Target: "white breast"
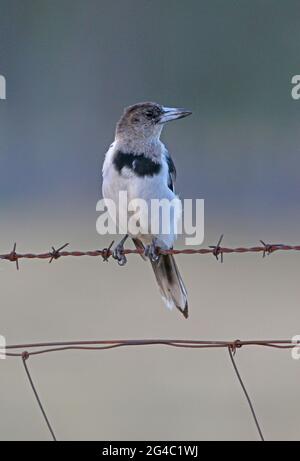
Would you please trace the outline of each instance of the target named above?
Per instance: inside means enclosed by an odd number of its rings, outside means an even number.
[[[163,154],[161,159],[162,167],[158,175],[140,177],[135,175],[129,168],[123,168],[121,174],[115,169],[113,162],[114,155],[117,149],[115,141],[110,147],[106,154],[103,166],[103,179],[102,190],[104,198],[113,200],[122,215],[127,215],[127,209],[121,209],[119,201],[119,191],[127,191],[128,202],[135,199],[141,199],[145,200],[150,211],[152,199],[165,199],[172,200],[176,198],[175,194],[168,188],[168,164]],[[162,246],[169,248],[172,246],[175,239],[175,234],[173,230],[169,235],[156,235]],[[146,236],[138,235],[145,243],[149,243],[153,236],[148,234],[150,227],[144,230]]]

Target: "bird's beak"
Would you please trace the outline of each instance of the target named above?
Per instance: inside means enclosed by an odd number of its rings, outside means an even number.
[[[174,120],[186,117],[192,114],[192,112],[188,110],[181,108],[175,108],[163,107],[163,112],[159,119],[159,123],[161,124]]]

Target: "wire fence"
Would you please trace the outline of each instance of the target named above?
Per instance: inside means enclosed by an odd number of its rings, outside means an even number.
[[[257,429],[260,440],[264,441],[263,433],[252,401],[246,388],[244,380],[239,371],[235,357],[236,351],[243,347],[254,347],[280,349],[291,349],[297,347],[297,343],[291,340],[254,340],[214,341],[163,339],[141,339],[139,340],[107,340],[85,341],[49,342],[7,345],[4,352],[7,357],[14,357],[21,358],[28,380],[39,408],[53,440],[57,440],[54,429],[50,422],[33,379],[27,363],[29,358],[34,356],[73,350],[90,351],[102,351],[124,347],[161,346],[190,349],[206,349],[215,348],[227,349],[232,366],[250,410],[253,421]],[[159,254],[171,254],[200,255],[211,254],[222,263],[225,254],[261,253],[263,257],[275,252],[290,251],[300,251],[300,245],[294,245],[267,243],[260,239],[260,246],[230,248],[221,246],[223,234],[216,245],[212,245],[207,248],[191,249],[183,249],[157,250]],[[16,243],[9,253],[0,255],[0,259],[16,263],[17,270],[19,268],[19,261],[23,259],[38,260],[48,260],[49,263],[63,257],[80,257],[84,256],[97,257],[102,257],[103,261],[108,261],[113,254],[112,248],[114,241],[108,247],[100,250],[80,251],[66,251],[67,243],[57,249],[52,247],[51,251],[43,253],[18,253]],[[143,254],[143,249],[124,249],[123,254]]]
[[[220,246],[224,236],[222,235],[216,245],[211,245],[207,248],[200,248],[170,249],[166,250],[157,248],[157,254],[171,254],[175,255],[179,254],[190,255],[202,255],[211,254],[222,263],[225,254],[230,254],[261,253],[265,258],[265,256],[275,252],[291,252],[300,251],[300,245],[294,245],[267,243],[260,239],[260,246],[244,247],[226,247]],[[13,248],[9,253],[0,255],[0,259],[16,263],[17,270],[19,267],[19,261],[23,259],[38,260],[48,260],[49,263],[60,258],[71,257],[81,257],[85,256],[94,257],[101,257],[106,263],[113,254],[112,247],[115,241],[112,241],[108,248],[98,250],[80,251],[66,251],[65,249],[69,244],[68,242],[57,249],[53,247],[50,251],[42,253],[18,253],[16,249],[17,247],[16,242],[13,247]],[[123,255],[129,255],[136,254],[140,255],[144,253],[143,249],[134,249],[123,249]]]
[[[106,340],[84,341],[49,342],[7,345],[5,351],[7,357],[14,357],[21,358],[29,383],[48,429],[53,440],[57,440],[54,429],[50,422],[31,374],[27,362],[30,357],[35,356],[72,350],[91,351],[107,351],[113,349],[124,347],[161,346],[190,349],[208,349],[217,348],[228,349],[230,360],[233,366],[233,369],[240,384],[245,398],[249,407],[254,423],[257,429],[260,440],[264,442],[264,436],[257,415],[255,411],[253,402],[246,388],[245,382],[240,373],[235,358],[236,351],[243,347],[254,347],[252,346],[279,349],[292,349],[297,347],[297,343],[292,340],[250,340],[244,341],[240,340],[228,341],[214,341],[163,339],[139,339],[135,340]]]

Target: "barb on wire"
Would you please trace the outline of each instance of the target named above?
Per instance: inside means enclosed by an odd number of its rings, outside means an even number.
[[[60,247],[61,248],[55,249],[52,245],[51,259],[50,257],[49,263],[52,263],[53,260],[56,260],[61,257],[61,253],[60,252],[70,244],[68,243],[65,244]]]
[[[264,441],[264,437],[257,418],[254,408],[249,395],[247,391],[243,381],[236,364],[234,357],[235,353],[235,348],[233,351],[233,348],[229,346],[228,349],[229,355],[234,369],[245,396],[245,397],[247,401],[252,415],[259,434],[261,441]]]
[[[222,264],[223,262],[223,252],[221,247],[220,246],[221,243],[223,239],[224,235],[222,234],[219,239],[217,245],[213,246],[214,245],[209,246],[209,248],[213,249],[212,253],[215,257],[218,262],[219,255],[221,256],[220,261]]]
[[[19,264],[18,259],[19,261],[19,255],[17,255],[16,250],[16,244],[15,242],[12,250],[7,256],[6,254],[6,258],[3,258],[8,260],[16,263],[16,267],[18,271],[19,269]]]
[[[109,246],[108,248],[104,248],[102,251],[102,254],[103,262],[108,262],[109,258],[110,257],[112,253],[111,250],[114,243],[114,239]]]
[[[266,255],[269,255],[275,251],[277,249],[282,249],[280,248],[285,246],[282,244],[270,244],[266,243],[262,240],[260,240],[260,241],[264,247],[263,255],[263,259]]]
[[[212,254],[218,261],[220,255],[220,260],[222,263],[224,254],[261,253],[265,256],[278,251],[300,251],[300,245],[274,244],[268,244],[261,240],[260,239],[261,246],[245,247],[221,247],[221,243],[223,239],[223,234],[220,238],[216,245],[211,245],[207,248],[195,248],[173,249],[166,250],[162,249],[158,249],[158,254],[170,254],[199,255]],[[109,247],[101,250],[77,251],[67,251],[63,250],[70,244],[66,244],[57,249],[52,246],[52,251],[44,253],[16,253],[16,244],[14,244],[13,250],[9,253],[0,255],[0,259],[16,263],[17,269],[19,269],[19,259],[44,260],[49,260],[50,264],[55,259],[66,257],[81,257],[85,256],[94,257],[102,257],[104,262],[107,262],[112,254],[112,246],[115,242],[112,242]],[[135,254],[140,255],[144,251],[141,249],[124,249],[122,254],[127,255]]]
[[[26,374],[33,392],[40,409],[45,421],[51,435],[54,441],[56,441],[56,438],[53,430],[46,413],[42,404],[42,403],[32,379],[29,369],[26,362],[27,361],[29,357],[29,353],[26,351],[24,351],[21,356],[22,357],[22,361],[25,369]]]

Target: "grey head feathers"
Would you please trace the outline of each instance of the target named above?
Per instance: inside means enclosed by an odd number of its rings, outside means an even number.
[[[191,114],[191,112],[185,109],[174,108],[166,107],[154,102],[143,102],[128,107],[125,109],[123,114],[116,127],[116,139],[126,141],[130,140],[138,145],[142,143],[146,144],[158,142],[164,124],[170,121],[185,117]]]

